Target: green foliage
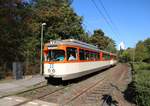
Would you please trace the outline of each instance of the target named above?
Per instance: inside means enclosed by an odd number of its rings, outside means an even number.
[[[104,32],[102,30],[98,29],[99,30],[95,30],[94,33],[90,38],[90,42],[95,45],[97,45],[99,49],[104,50],[111,52],[116,52],[115,43],[112,39],[104,35]]]
[[[127,50],[123,51],[120,52],[120,56],[121,60],[126,60],[126,62],[132,61],[135,60],[134,62],[133,69],[134,69],[133,72],[133,88],[130,89],[134,90],[135,95],[136,96],[131,99],[135,101],[138,106],[150,106],[150,76],[149,78],[150,74],[150,54],[149,56],[150,52],[150,45],[149,47],[150,42],[150,38],[147,39],[143,41],[139,41],[136,45],[136,48],[128,48]]]
[[[143,41],[139,41],[136,45],[136,48],[129,48],[123,51],[120,51],[119,56],[121,61],[122,60],[126,62],[132,61],[137,62],[145,62],[150,63],[150,38],[147,38],[147,39]]]
[[[139,41],[136,46],[136,51],[135,49],[136,53],[136,56],[135,54],[136,61],[140,61],[140,62],[147,59],[149,56],[150,52],[148,52],[148,50],[145,44],[141,41]]]
[[[89,33],[83,33],[85,34],[81,34],[79,40],[85,42],[90,43],[90,38],[88,34]]]
[[[143,42],[145,47],[146,47],[147,54],[147,58],[143,61],[149,62],[150,64],[150,38],[146,38],[148,39],[144,40],[144,42]]]
[[[117,52],[116,45],[114,40],[110,38],[108,38],[108,42],[109,42],[106,48],[105,49],[105,50],[110,52],[115,53]]]
[[[22,47],[21,49],[21,45],[23,45],[24,41],[28,34],[27,26],[25,22],[25,18],[28,16],[29,12],[26,10],[28,10],[25,6],[21,1],[22,0],[2,0],[0,3],[0,34],[1,32],[0,41],[1,42],[0,49],[0,63],[3,63],[7,61],[17,61],[19,59],[21,60],[22,55],[21,53],[23,49]]]
[[[146,63],[135,63],[137,64],[133,67],[137,70],[150,70],[150,64]]]
[[[121,59],[125,61],[123,62],[126,62],[130,60],[129,53],[127,51],[123,51],[121,55]]]
[[[108,43],[107,42],[104,36],[104,32],[103,31],[99,29],[100,30],[95,30],[93,35],[91,36],[90,41],[92,44],[97,45],[100,49],[104,50]]]
[[[138,64],[134,64],[134,70],[135,72],[133,76],[133,80],[135,81],[135,85],[137,94],[135,99],[136,99],[137,104],[140,106],[149,106],[150,102],[150,91],[149,93],[150,89],[150,76],[149,78],[150,74],[150,64],[144,63],[136,63]]]
[[[33,7],[32,5],[33,14],[30,21],[29,20],[30,25],[29,25],[35,35],[40,35],[40,26],[42,22],[46,22],[47,26],[46,24],[45,36],[50,36],[48,37],[44,37],[45,41],[48,41],[49,39],[50,38],[55,39],[59,38],[62,39],[73,38],[78,39],[80,34],[83,34],[83,29],[81,25],[82,21],[82,17],[79,17],[73,10],[70,6],[68,2],[65,0],[37,0],[35,5]],[[33,25],[32,23],[33,21]],[[51,36],[53,37],[50,37]]]
[[[36,57],[37,57],[38,50],[37,52],[38,48],[36,48],[39,44],[40,46],[40,43],[36,38],[32,37],[27,37],[29,38],[25,39],[25,42],[22,48],[26,49],[23,51],[25,52],[22,52],[25,58],[26,57],[32,59]],[[32,61],[31,59],[30,61]],[[29,43],[29,41],[30,41],[30,42]]]
[[[1,57],[0,63],[2,63],[5,61],[24,61],[27,55],[29,52],[28,56],[32,57],[34,56],[34,52],[38,51],[40,47],[40,39],[41,23],[46,22],[47,24],[45,28],[44,29],[44,42],[46,42],[50,39],[60,39],[73,38],[80,39],[79,35],[84,33],[81,23],[82,23],[82,17],[79,17],[73,10],[70,6],[71,1],[69,0],[34,0],[34,2],[30,4],[25,3],[20,0],[1,0],[0,3],[0,33],[1,33],[0,40],[1,43],[0,48],[0,59]],[[35,50],[32,49],[34,48]]]
[[[133,61],[135,49],[131,48],[129,48],[125,50],[121,50],[119,54],[120,54],[119,57],[121,62],[129,62]]]

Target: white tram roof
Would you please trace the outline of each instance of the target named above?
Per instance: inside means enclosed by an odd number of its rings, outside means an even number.
[[[50,40],[50,42],[45,44],[46,47],[47,45],[47,47],[51,45],[65,45],[74,46],[78,46],[84,48],[90,49],[98,51],[101,51],[105,53],[109,53],[111,52],[102,51],[104,50],[99,50],[98,47],[84,42],[73,39],[68,39],[64,40]],[[114,55],[116,54],[111,54]]]

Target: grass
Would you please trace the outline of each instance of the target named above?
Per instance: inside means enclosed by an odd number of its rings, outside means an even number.
[[[133,80],[135,83],[134,83],[135,85],[136,95],[135,99],[138,106],[150,106],[150,64],[146,63],[136,63],[133,65],[134,69]]]

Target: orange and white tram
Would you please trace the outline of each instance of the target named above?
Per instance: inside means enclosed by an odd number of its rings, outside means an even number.
[[[72,39],[68,39],[66,40],[62,40],[50,41],[50,42],[45,44],[44,47],[44,70],[43,75],[47,78],[53,77],[54,78],[60,78],[63,80],[67,80],[76,78],[92,73],[111,66],[116,64],[117,62],[116,55],[112,53],[106,52],[98,49],[97,47],[87,43],[82,42],[77,40]]]

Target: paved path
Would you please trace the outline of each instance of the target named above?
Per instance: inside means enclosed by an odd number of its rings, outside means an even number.
[[[61,106],[59,105],[54,103],[44,102],[46,101],[36,100],[30,101],[24,104],[24,102],[25,102],[29,99],[26,98],[14,96],[8,96],[10,97],[5,97],[1,99],[0,100],[0,106]],[[22,105],[20,104],[23,103]]]
[[[12,80],[14,81],[0,83],[0,97],[7,96],[5,95],[13,94],[17,92],[22,91],[29,88],[30,87],[38,84],[42,82],[46,81],[43,76],[39,75],[34,75],[36,76],[31,77],[18,80]]]
[[[28,77],[23,79],[17,80],[4,81],[0,82],[0,106],[15,106],[19,105],[20,106],[19,104],[28,101],[28,99],[23,97],[11,96],[7,96],[8,95],[14,94],[18,92],[23,91],[30,88],[31,87],[32,87],[39,84],[40,86],[40,83],[45,82],[46,82],[45,78],[43,76],[39,75],[35,75],[35,76]],[[22,106],[59,106],[59,105],[52,103],[46,102],[39,100],[32,100],[34,101],[30,101],[25,104],[20,105]],[[7,97],[5,97],[6,95]]]

